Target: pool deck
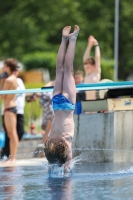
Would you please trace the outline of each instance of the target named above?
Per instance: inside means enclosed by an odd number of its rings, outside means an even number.
[[[0,161],[0,167],[7,167],[22,166],[34,166],[43,165],[44,163],[48,163],[47,162],[46,158],[33,158],[29,159],[18,160],[14,163],[8,163],[5,161]]]

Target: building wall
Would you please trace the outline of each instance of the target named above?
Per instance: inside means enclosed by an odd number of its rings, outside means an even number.
[[[20,71],[19,75],[20,79],[21,77],[22,79],[25,83],[43,83],[44,82],[43,73],[42,71],[36,70],[31,70],[27,71]]]

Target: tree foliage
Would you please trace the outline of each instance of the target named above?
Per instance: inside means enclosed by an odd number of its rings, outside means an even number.
[[[73,27],[77,23],[80,27],[80,33],[78,39],[76,51],[75,62],[75,68],[78,68],[82,66],[82,57],[87,44],[87,39],[90,34],[94,36],[99,42],[102,56],[103,59],[113,59],[114,55],[114,14],[115,0],[81,0],[83,1],[77,0],[61,0],[63,1],[55,0],[48,0],[50,1],[42,0],[37,1],[35,0],[22,0],[24,1],[18,0],[13,1],[7,0],[1,0],[0,13],[0,58],[3,59],[7,57],[14,57],[22,61],[26,59],[30,54],[37,55],[37,52],[43,53],[48,55],[50,51],[53,55],[57,53],[61,38],[61,34],[62,28],[66,25],[70,25]],[[132,4],[132,0],[124,1],[126,0],[120,0],[120,21],[119,44],[119,78],[125,79],[128,73],[132,71],[133,61],[133,55],[132,57],[133,49],[132,45],[133,37],[133,30],[132,25],[133,17],[132,13],[133,9]],[[37,63],[39,68],[41,61]]]
[[[52,52],[34,52],[36,53],[27,54],[24,56],[23,57],[23,62],[26,67],[26,70],[36,69],[38,68],[49,69],[51,77],[52,78],[54,77],[55,73],[55,69],[56,57],[56,53]]]

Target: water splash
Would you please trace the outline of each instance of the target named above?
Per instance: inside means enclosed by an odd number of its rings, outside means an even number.
[[[128,150],[124,149],[125,150],[121,149],[108,149],[104,148],[106,149],[100,148],[75,148],[71,150],[76,151],[112,151],[125,152],[133,153],[133,150],[130,150],[126,149]]]
[[[80,162],[86,159],[85,158],[84,154],[80,154],[82,155],[76,156],[76,157],[72,159],[70,166],[69,172],[67,173],[65,173],[64,169],[65,165],[63,165],[60,167],[59,168],[58,164],[52,164],[48,165],[48,173],[49,177],[57,177],[55,178],[60,177],[68,177],[72,176],[73,172],[71,171],[74,169],[75,165],[79,165],[83,163]]]
[[[76,164],[82,164],[80,163],[83,159],[84,161],[84,154],[82,152],[82,154],[73,158],[71,162],[70,168],[73,169],[74,168]]]
[[[64,170],[65,165],[59,166],[57,165],[59,164],[49,164],[48,167],[48,173],[49,177],[65,177],[63,176],[68,177],[70,177],[72,174],[72,170],[76,164],[80,164],[79,163],[82,159],[82,155],[81,155],[79,156],[78,156],[72,159],[70,166],[70,169],[68,173],[65,173]]]
[[[130,169],[116,171],[110,172],[97,172],[91,173],[93,172],[87,173],[74,173],[73,175],[73,179],[77,178],[79,179],[80,177],[80,180],[85,181],[86,179],[89,180],[87,179],[92,180],[102,180],[111,179],[115,180],[124,178],[125,177],[133,177],[133,167],[128,168]]]
[[[59,178],[64,176],[64,166],[63,164],[60,168],[58,165],[59,164],[49,164],[48,167],[48,176],[51,177],[57,177],[55,178],[59,177]]]
[[[57,177],[62,177],[66,176],[68,177],[73,175],[72,171],[77,165],[80,168],[79,166],[84,164],[82,163],[85,162],[91,163],[93,159],[93,157],[91,158],[90,156],[92,155],[87,156],[89,152],[94,151],[113,151],[126,152],[133,153],[133,151],[131,150],[112,149],[92,148],[76,148],[72,150],[76,150],[81,151],[83,152],[78,156],[73,158],[71,162],[70,168],[70,172],[66,174],[64,172],[64,165],[61,167],[60,167],[57,165],[51,165],[50,167],[46,161],[47,160],[39,160],[37,161],[37,159],[34,161],[34,159],[31,159],[31,163],[32,161],[34,166],[34,162],[37,162],[39,163],[37,164],[43,165],[43,166],[48,172],[48,176]],[[89,176],[108,176],[112,175],[133,174],[133,167],[131,167],[125,170],[117,170],[114,172],[106,172],[94,173],[90,173]],[[45,152],[42,150],[40,150],[38,151],[26,153],[19,154],[15,155],[18,156],[22,155],[23,156],[30,155],[34,156],[35,154]],[[6,161],[2,159],[1,159],[0,161]],[[29,157],[28,160],[30,160]]]

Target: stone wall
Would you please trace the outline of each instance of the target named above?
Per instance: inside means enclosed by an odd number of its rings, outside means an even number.
[[[83,154],[81,155],[90,162],[133,162],[133,111],[118,111],[116,112],[103,113],[83,114],[74,116],[75,126],[75,133],[73,141],[73,157]],[[39,155],[33,153],[36,151],[40,151],[44,149],[37,146],[42,143],[41,138],[37,139],[24,139],[20,142],[18,152],[18,158],[29,158]]]
[[[118,112],[100,113],[95,113],[87,115],[83,114],[84,115],[75,116],[75,133],[73,143],[73,149],[77,149],[78,150],[73,150],[73,156],[76,156],[81,154],[85,157],[91,162],[133,162],[133,122],[132,124],[133,118],[133,111],[116,111]]]
[[[42,143],[42,139],[40,138],[35,138],[29,139],[29,138],[27,139],[23,139],[19,144],[18,152],[17,153],[17,158],[19,159],[23,159],[21,158],[25,159],[34,157],[38,157],[39,156],[40,158],[39,154],[42,155],[38,152],[40,151],[44,150],[43,149],[37,146]]]

